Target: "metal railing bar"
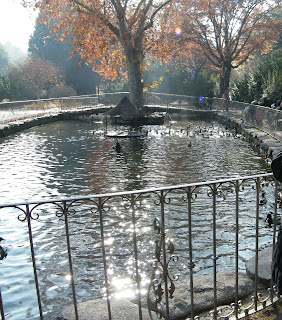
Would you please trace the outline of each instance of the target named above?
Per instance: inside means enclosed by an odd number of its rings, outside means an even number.
[[[142,320],[142,315],[141,296],[141,283],[140,285],[141,280],[140,273],[139,274],[138,257],[137,240],[136,231],[137,233],[136,224],[135,205],[134,195],[131,195],[131,206],[132,214],[133,234],[133,239],[134,253],[135,265],[135,269],[137,288],[138,303],[139,313],[139,320]]]
[[[272,177],[272,173],[228,179],[223,179],[211,182],[204,182],[186,185],[185,191],[187,195],[187,212],[188,226],[188,246],[189,255],[188,259],[190,271],[191,313],[192,320],[195,314],[194,305],[193,270],[194,265],[193,261],[192,224],[192,203],[195,186],[208,186],[212,192],[212,208],[212,222],[213,228],[212,233],[213,271],[214,290],[213,292],[214,304],[212,314],[215,319],[220,318],[220,314],[218,313],[217,280],[218,259],[217,254],[217,209],[217,201],[220,197],[220,183],[235,181],[235,196],[236,200],[235,223],[235,256],[236,269],[235,276],[235,307],[232,307],[237,319],[239,310],[238,292],[239,274],[238,276],[239,264],[239,205],[240,181],[245,182],[249,179],[256,184],[256,204],[255,247],[255,286],[254,307],[256,312],[261,307],[257,306],[261,303],[258,292],[258,275],[259,229],[260,203],[260,194],[262,190],[263,183],[263,178]],[[138,252],[138,245],[136,224],[137,204],[136,200],[145,190],[141,190],[140,194],[138,191],[111,193],[109,198],[104,195],[98,195],[98,201],[97,203],[100,220],[100,230],[102,242],[101,244],[103,256],[106,292],[109,319],[112,319],[111,300],[111,293],[108,272],[108,257],[105,242],[105,234],[104,202],[120,195],[131,195],[126,199],[130,200],[131,214],[131,219],[133,226],[132,238],[134,250],[136,283],[138,291],[138,299],[139,319],[142,320],[141,297],[140,293],[141,283]],[[164,191],[170,191],[180,189],[179,185],[178,188],[169,187],[146,189],[147,190],[161,190],[158,194],[159,198],[161,222],[160,225],[160,234],[161,238],[160,247],[163,254],[162,261],[163,275],[164,301],[162,313],[167,319],[170,319],[169,311],[170,292],[169,283],[170,279],[169,256],[169,250],[167,247],[166,235],[167,213],[167,205],[170,199],[166,199],[167,193]],[[68,218],[70,203],[70,198],[60,204],[65,220],[65,225],[69,258],[69,263],[73,292],[76,320],[78,320],[78,314],[72,263]],[[36,268],[36,262],[33,244],[33,238],[31,224],[33,208],[26,204],[25,210],[18,208],[25,212],[28,222],[30,240],[30,244],[34,273],[34,277],[37,288],[39,303],[40,315],[40,319],[43,319],[40,298],[40,294]],[[275,185],[275,222],[273,240],[273,244],[275,244],[275,238],[277,214],[278,190],[278,184],[276,180]],[[77,200],[86,199],[92,202],[96,195],[92,197],[76,197]],[[59,205],[55,200],[48,202]],[[42,201],[36,205],[39,205],[47,202]],[[4,314],[4,309],[0,311]],[[137,197],[134,196],[138,193]]]
[[[273,240],[273,252],[275,247],[276,241],[277,225],[278,211],[277,213],[278,203],[278,182],[279,181],[275,180],[275,199],[274,216],[274,223]]]
[[[161,205],[161,233],[163,256],[163,272],[165,288],[165,303],[166,301],[165,309],[166,307],[165,314],[165,319],[170,320],[169,309],[168,287],[168,270],[166,252],[166,241],[165,222],[165,200],[164,191],[162,190],[160,195]]]
[[[68,256],[70,273],[71,283],[73,299],[73,302],[75,314],[75,319],[77,320],[79,319],[78,312],[76,296],[75,288],[74,277],[72,261],[71,250],[69,233],[68,218],[68,210],[66,202],[64,200],[63,205],[63,210],[65,226],[66,236],[67,244]]]
[[[278,182],[279,181],[275,180],[275,197],[274,214],[274,223],[273,232],[272,249],[272,258],[274,253],[276,243],[277,231],[277,223],[278,211],[277,213],[278,205]],[[273,291],[274,283],[271,275],[271,293],[270,295],[271,303],[273,303],[274,299]]]
[[[193,271],[194,265],[193,258],[192,239],[192,210],[191,206],[192,200],[192,194],[191,187],[187,187],[188,215],[188,226],[189,246],[189,256],[190,282],[190,288],[191,308],[191,313],[190,318],[194,320],[195,315],[194,300],[194,292],[193,275]]]
[[[213,217],[213,223],[212,221],[213,227],[213,272],[214,290],[213,288],[214,297],[213,295],[214,301],[214,314],[213,316],[215,320],[217,320],[217,258],[218,260],[217,253],[216,242],[217,238],[216,235],[216,200],[217,188],[217,184],[214,184],[212,189],[213,199],[213,213],[212,211]]]
[[[2,299],[1,290],[1,286],[0,288],[0,304],[1,318],[3,320],[5,320],[5,316],[3,304]]]
[[[36,265],[34,248],[33,243],[33,238],[31,224],[31,215],[28,204],[27,206],[26,204],[26,214],[28,225],[28,229],[30,245],[31,254],[32,260],[33,270],[36,288],[37,298],[39,311],[40,319],[43,320],[42,304],[41,303],[40,291],[38,278]]]
[[[70,96],[65,97],[53,98],[37,99],[39,100],[33,99],[35,100],[28,100],[10,101],[0,102],[0,106],[3,105],[8,105],[20,103],[27,104],[25,103],[40,102],[51,101],[55,101],[63,99],[71,100],[76,99],[81,99],[97,97],[100,95],[96,94],[92,94],[90,95]]]
[[[135,194],[143,194],[152,192],[163,191],[168,191],[173,189],[175,190],[180,189],[184,189],[190,187],[197,187],[216,184],[220,184],[228,181],[231,182],[235,182],[238,180],[249,180],[254,179],[258,177],[270,177],[274,175],[271,173],[267,173],[263,174],[259,174],[248,176],[243,176],[225,179],[216,180],[212,180],[203,182],[192,183],[179,185],[166,186],[162,187],[157,187],[145,189],[128,191],[124,192],[117,192],[101,194],[94,194],[86,196],[76,197],[60,198],[41,200],[25,201],[17,203],[8,203],[0,204],[0,208],[11,207],[15,207],[23,205],[44,204],[61,202],[68,201],[73,201],[94,199],[105,198],[109,198],[119,196]]]
[[[255,239],[255,247],[256,245],[255,254],[255,293],[254,295],[255,311],[257,311],[258,305],[258,262],[259,242],[259,214],[260,190],[260,179],[258,176],[256,183],[256,220]]]
[[[100,228],[101,241],[102,249],[103,261],[104,271],[105,283],[106,295],[108,314],[109,320],[113,319],[112,318],[111,309],[110,297],[109,290],[108,271],[106,255],[105,244],[104,230],[103,217],[103,207],[102,198],[99,198],[98,209],[99,212]]]
[[[238,295],[239,297],[239,276],[237,270],[239,270],[239,182],[237,179],[235,186],[236,207],[235,218],[235,275],[236,273],[235,280],[235,289],[236,287],[235,296],[235,315],[236,319],[238,319],[239,307],[239,300]]]

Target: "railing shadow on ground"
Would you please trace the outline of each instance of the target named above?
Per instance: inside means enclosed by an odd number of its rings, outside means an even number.
[[[270,257],[276,241],[277,227],[280,213],[281,187],[274,179],[271,173],[252,176],[232,178],[222,180],[159,188],[64,199],[55,199],[22,203],[0,205],[2,224],[21,225],[23,238],[18,240],[19,247],[29,248],[31,258],[27,259],[33,270],[33,275],[24,290],[35,290],[37,298],[38,314],[39,319],[52,319],[50,309],[59,310],[72,315],[72,319],[92,319],[89,314],[82,316],[82,301],[96,306],[98,302],[103,304],[102,311],[94,311],[93,319],[102,319],[101,312],[106,319],[114,319],[124,300],[131,301],[132,310],[126,305],[132,319],[175,319],[194,318],[205,311],[211,311],[205,316],[214,319],[242,318],[275,302],[279,297],[270,278],[261,280],[261,261],[258,256],[262,249],[270,249]],[[13,312],[14,306],[5,305],[5,291],[10,286],[8,282],[1,279],[0,303],[2,319],[8,314]],[[56,275],[58,284],[54,298],[50,300],[47,293],[51,285],[47,280],[50,275]],[[0,267],[13,265],[18,257],[8,252]],[[254,257],[253,281],[246,274],[246,263]],[[5,237],[7,241],[14,237],[12,229]],[[273,223],[265,220],[271,210]],[[82,292],[87,290],[92,294],[83,296]],[[50,251],[57,253],[50,257]],[[73,307],[69,307],[71,298]]]

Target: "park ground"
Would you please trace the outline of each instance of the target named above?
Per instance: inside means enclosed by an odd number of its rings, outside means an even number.
[[[271,306],[270,306],[263,310],[258,312],[251,315],[244,319],[253,320],[282,320],[282,302],[281,300]]]

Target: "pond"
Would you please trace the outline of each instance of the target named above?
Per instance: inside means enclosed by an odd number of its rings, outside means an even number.
[[[120,139],[121,149],[118,153],[114,147],[116,139],[105,137],[103,124],[99,118],[92,122],[88,118],[75,121],[58,122],[33,128],[0,140],[0,203],[17,203],[24,201],[81,196],[116,191],[143,189],[153,187],[168,186],[265,173],[269,171],[269,167],[248,142],[221,124],[214,122],[195,121],[180,119],[168,122],[161,126],[147,126],[148,135],[143,138]],[[4,244],[8,250],[8,258],[0,262],[0,281],[4,307],[8,319],[37,319],[37,309],[26,229],[12,210],[0,214],[1,235],[5,240]],[[71,295],[66,269],[67,265],[65,242],[62,237],[64,225],[53,218],[46,209],[46,216],[34,228],[34,235],[41,289],[44,291],[42,299],[46,311],[51,311],[58,300],[62,304],[70,303]],[[96,227],[91,225],[89,214],[85,211],[75,222],[72,231],[76,236],[72,246],[76,256],[81,258],[77,268],[85,270],[79,277],[77,288],[78,301],[82,301],[95,297],[101,296],[100,285],[95,286],[95,281],[100,282],[100,274],[97,270],[96,261],[101,260],[99,241],[95,239]],[[124,266],[125,257],[128,265],[132,264],[132,254],[123,247],[126,243],[126,227],[120,228],[121,223],[127,224],[126,218],[120,216],[118,221],[109,221],[109,235],[107,239],[109,247],[115,233],[124,232],[123,242],[115,245],[112,249],[116,254],[119,266],[112,268],[114,274]],[[206,217],[197,217],[201,232],[206,229]],[[179,214],[173,217],[177,224],[182,224],[181,205],[179,205]],[[198,272],[204,272],[210,267],[205,260],[198,268]],[[143,227],[148,228],[149,221],[143,216]],[[143,254],[146,260],[151,249],[146,249]],[[199,257],[205,254],[199,246]],[[88,249],[93,251],[94,246],[94,253],[90,256]],[[181,229],[176,237],[181,238]],[[116,277],[117,287],[121,285]]]

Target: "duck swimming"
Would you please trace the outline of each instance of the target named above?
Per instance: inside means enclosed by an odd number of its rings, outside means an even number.
[[[274,223],[272,217],[271,213],[268,213],[266,218],[266,222],[267,222],[269,227],[272,227],[270,226]]]
[[[2,260],[7,257],[7,250],[5,250],[0,244],[0,260]],[[4,240],[1,236],[0,238],[0,243]]]
[[[118,152],[120,151],[122,147],[118,141],[117,140],[115,147],[114,145],[114,149]]]
[[[262,192],[261,196],[262,198],[259,203],[261,205],[263,205],[267,203],[267,200],[265,196],[265,192]]]
[[[268,213],[266,218],[266,222],[267,222],[269,227],[271,227],[272,224],[274,224],[274,221],[272,217],[272,213]],[[277,216],[276,223],[277,225],[281,225],[281,217],[279,216]]]

